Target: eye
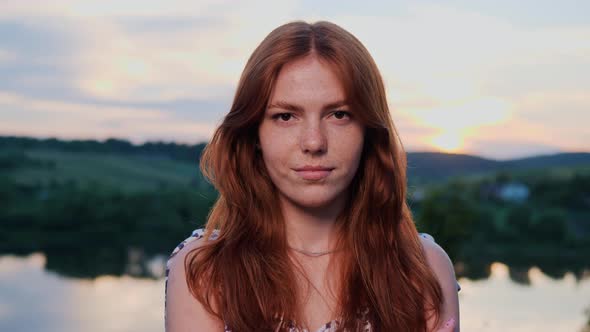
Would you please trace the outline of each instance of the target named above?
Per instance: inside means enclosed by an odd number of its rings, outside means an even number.
[[[276,120],[276,119],[280,119],[282,121],[286,122],[290,120],[293,116],[291,113],[277,113],[272,116],[272,118]]]
[[[350,113],[346,111],[340,110],[333,112],[333,114],[335,118],[341,120],[339,119],[344,119],[345,117],[349,117],[350,119]]]

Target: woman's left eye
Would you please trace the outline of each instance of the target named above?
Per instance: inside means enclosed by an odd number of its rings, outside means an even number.
[[[346,117],[350,117],[350,113],[346,111],[336,111],[332,113],[336,119],[344,119]]]

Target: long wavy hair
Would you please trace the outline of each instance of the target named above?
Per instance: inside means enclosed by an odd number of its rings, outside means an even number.
[[[340,243],[349,248],[341,256],[341,266],[338,270],[342,286],[338,294],[340,328],[351,331],[360,330],[358,316],[360,307],[368,309],[368,317],[375,331],[427,331],[427,320],[433,315],[438,325],[442,303],[442,291],[433,272],[429,267],[406,198],[406,155],[390,115],[383,82],[375,62],[360,41],[341,27],[329,22],[309,23],[298,21],[277,27],[263,40],[250,57],[241,76],[231,108],[205,149],[201,161],[202,170],[220,194],[208,217],[205,239],[217,230],[218,236],[190,252],[185,261],[189,289],[211,314],[221,319],[234,331],[267,331],[286,330],[287,326],[280,323],[283,316],[299,322],[301,313],[294,267],[289,258],[284,220],[280,208],[277,191],[268,174],[260,153],[256,148],[258,129],[279,72],[286,63],[313,54],[331,65],[341,80],[349,104],[366,129],[363,150],[358,170],[350,185],[349,203],[337,219]]]

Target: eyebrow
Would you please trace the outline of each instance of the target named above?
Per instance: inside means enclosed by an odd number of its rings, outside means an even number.
[[[304,109],[302,106],[284,101],[278,100],[268,106],[267,109],[276,108],[292,111],[298,112],[302,112]],[[344,106],[349,104],[344,100],[341,100],[326,104],[322,108],[322,110],[330,110]]]

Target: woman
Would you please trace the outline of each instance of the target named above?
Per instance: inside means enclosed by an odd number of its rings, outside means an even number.
[[[220,195],[208,219],[206,230],[198,230],[174,250],[168,262],[166,290],[166,328],[168,332],[191,331],[441,331],[459,331],[457,286],[451,262],[445,252],[427,235],[419,236],[406,201],[406,168],[405,153],[391,119],[380,74],[369,53],[355,37],[335,24],[324,22],[315,23],[293,22],[279,27],[268,35],[249,58],[241,77],[231,109],[205,149],[201,163],[203,171],[219,191]]]

